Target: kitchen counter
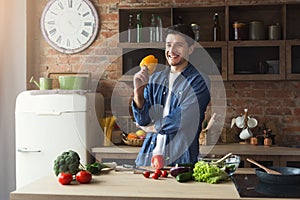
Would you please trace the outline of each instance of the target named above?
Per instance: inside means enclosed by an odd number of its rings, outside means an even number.
[[[200,151],[202,156],[216,157],[225,155],[227,153],[231,152],[234,154],[240,155],[242,160],[245,161],[247,157],[254,159],[258,161],[263,161],[272,162],[272,165],[277,166],[287,166],[289,162],[300,162],[300,153],[299,148],[293,148],[280,146],[276,146],[266,147],[262,145],[256,145],[233,143],[228,144],[200,146]],[[121,146],[114,145],[116,146],[104,147],[98,147],[92,148],[92,152],[95,156],[98,161],[101,161],[106,158],[113,159],[135,159],[139,151],[140,147],[134,147],[126,145],[119,145]],[[244,167],[251,167],[250,163],[244,162]]]
[[[11,193],[10,196],[10,200],[46,200],[50,199],[61,200],[94,200],[103,199],[110,200],[143,199],[154,200],[161,199],[165,200],[196,199],[212,199],[225,200],[246,199],[248,200],[261,198],[240,198],[233,182],[230,181],[218,184],[212,184],[196,182],[179,183],[172,177],[158,179],[160,180],[147,179],[142,176],[142,174],[134,174],[130,171],[121,172],[107,171],[108,172],[93,177],[92,182],[88,184],[76,184],[75,182],[71,185],[60,185],[57,179],[54,175],[49,175]],[[238,169],[237,173],[254,173],[253,169]],[[273,198],[262,198],[265,200],[270,200]],[[276,200],[281,200],[284,198],[276,198]]]

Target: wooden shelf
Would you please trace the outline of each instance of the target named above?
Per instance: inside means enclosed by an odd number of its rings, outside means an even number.
[[[280,1],[271,0],[266,2],[241,0],[240,2],[231,0],[227,1],[220,1],[201,3],[196,6],[182,7],[156,7],[138,8],[132,7],[119,9],[119,31],[123,32],[127,30],[128,17],[129,13],[135,15],[140,12],[142,12],[144,27],[149,26],[152,13],[161,16],[163,20],[163,28],[178,23],[178,18],[181,17],[184,24],[190,24],[195,23],[200,26],[200,39],[199,43],[210,55],[216,64],[223,80],[300,80],[300,56],[298,52],[300,48],[300,28],[296,20],[300,18],[300,2],[292,0]],[[235,41],[233,35],[233,30],[232,24],[237,21],[242,22],[248,25],[252,21],[262,21],[265,29],[265,40],[249,40]],[[120,46],[125,54],[129,50],[136,50],[134,59],[140,60],[147,52],[151,52],[155,49],[157,56],[160,56],[161,64],[165,64],[164,53],[165,46],[163,42],[157,43],[151,43],[147,42],[139,43],[127,43],[124,38],[120,38]],[[212,33],[213,17],[214,13],[218,13],[221,26],[221,41],[212,42]],[[268,40],[268,26],[275,24],[279,24],[281,28],[281,40]],[[138,62],[134,60],[131,61],[133,54],[128,55],[123,55],[123,74]],[[270,70],[259,70],[259,62],[267,62]],[[217,77],[218,75],[207,74],[213,77]],[[136,53],[140,50],[144,53]]]
[[[287,40],[286,43],[286,75],[288,80],[300,80],[300,40]]]
[[[228,79],[233,80],[285,80],[285,41],[230,41],[228,44],[228,62],[229,68],[228,75]],[[271,66],[269,61],[277,61],[279,66]],[[262,66],[264,62],[268,63],[263,68]]]
[[[149,48],[164,49],[165,47],[165,43],[163,42],[151,43],[147,42],[139,43],[134,43],[122,42],[124,43],[120,43],[119,42],[118,47],[122,48],[135,49],[133,48],[140,49],[145,49]]]

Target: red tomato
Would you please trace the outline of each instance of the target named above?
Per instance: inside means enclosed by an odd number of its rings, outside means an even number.
[[[158,179],[159,177],[160,176],[156,173],[153,173],[151,177],[153,179]]]
[[[88,183],[90,182],[92,178],[92,174],[88,171],[83,170],[78,172],[77,172],[76,176],[76,180],[80,183]]]
[[[163,170],[162,173],[162,177],[168,177],[168,173],[167,170]]]
[[[58,179],[59,183],[63,184],[61,185],[66,185],[70,184],[73,179],[73,175],[70,173],[66,173],[62,172],[58,175]]]
[[[159,178],[161,176],[162,172],[160,169],[156,169],[154,173],[156,173],[158,176]]]
[[[149,178],[150,176],[150,171],[144,171],[143,174],[145,178]]]

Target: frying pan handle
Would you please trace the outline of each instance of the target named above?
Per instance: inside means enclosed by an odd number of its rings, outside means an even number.
[[[264,166],[253,160],[254,159],[247,158],[246,160],[251,163],[267,171],[267,168]]]
[[[263,169],[269,174],[275,174],[280,175],[281,173],[274,170],[268,168],[264,166],[249,158],[246,159],[246,160],[254,164]]]

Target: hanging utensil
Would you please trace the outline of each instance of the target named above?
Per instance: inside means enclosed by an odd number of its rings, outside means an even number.
[[[253,164],[254,164],[259,167],[266,171],[268,174],[272,174],[281,175],[281,173],[277,171],[270,169],[264,166],[249,158],[247,158],[247,161],[252,163]]]
[[[254,118],[248,117],[247,126],[250,128],[254,128],[258,125],[258,121]]]

